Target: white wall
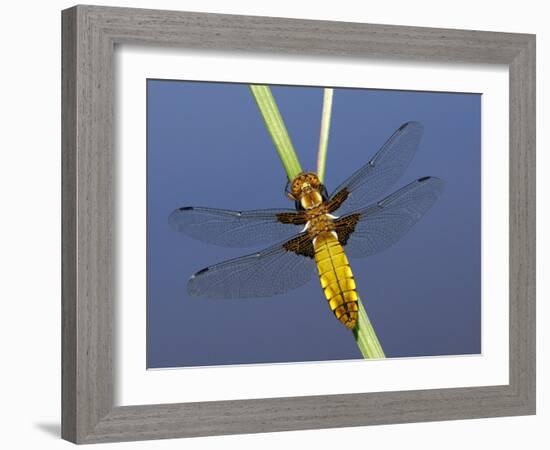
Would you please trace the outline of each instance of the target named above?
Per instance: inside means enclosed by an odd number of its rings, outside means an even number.
[[[0,391],[0,413],[3,425],[0,440],[3,448],[61,448],[70,445],[59,439],[60,389],[60,10],[73,5],[71,1],[51,0],[47,1],[6,2],[2,5],[0,33],[2,63],[0,91],[1,182],[0,249],[1,288],[0,340],[2,360]],[[449,2],[442,1],[404,0],[363,2],[344,0],[333,2],[280,0],[269,2],[247,0],[119,1],[100,2],[109,5],[369,22],[394,24],[537,33],[538,149],[544,149],[547,141],[548,103],[547,42],[550,37],[543,1],[525,0],[520,2],[465,0]],[[302,445],[330,448],[345,445],[386,448],[459,449],[466,447],[477,449],[485,445],[501,449],[544,448],[541,439],[549,435],[543,424],[550,419],[550,400],[543,366],[547,366],[549,333],[541,325],[549,319],[548,308],[542,300],[548,296],[548,283],[542,279],[549,262],[540,251],[539,256],[538,354],[538,416],[522,417],[283,433],[120,444],[117,448],[173,448],[204,449],[216,446],[241,449],[295,447]],[[548,208],[543,211],[542,196],[550,184],[542,175],[549,170],[547,152],[540,151],[538,156],[539,188],[539,244],[548,251],[548,239],[542,230],[548,229]]]

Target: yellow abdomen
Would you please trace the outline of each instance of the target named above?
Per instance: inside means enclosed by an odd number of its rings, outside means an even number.
[[[327,231],[320,232],[314,241],[315,257],[321,284],[330,307],[338,320],[350,329],[354,328],[356,324],[358,316],[358,296],[356,290],[356,286],[351,268],[342,246],[333,232]]]

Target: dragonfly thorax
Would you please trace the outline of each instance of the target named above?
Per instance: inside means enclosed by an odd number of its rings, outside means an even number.
[[[306,226],[307,231],[312,240],[313,240],[320,234],[324,232],[335,233],[335,225],[333,219],[334,216],[324,213],[311,215]]]
[[[301,196],[300,199],[301,206],[306,210],[310,210],[319,206],[320,206],[323,201],[323,198],[318,190],[306,187]]]

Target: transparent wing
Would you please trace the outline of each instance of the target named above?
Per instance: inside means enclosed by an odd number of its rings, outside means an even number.
[[[286,242],[278,244],[256,253],[230,260],[208,267],[196,273],[190,278],[187,288],[190,295],[195,296],[213,298],[243,298],[266,297],[281,294],[301,286],[308,282],[315,274],[315,265],[313,257],[313,246],[307,234],[303,233]]]
[[[333,192],[332,197],[336,197],[341,200],[338,211],[338,215],[342,215],[369,204],[377,200],[392,187],[405,171],[415,154],[423,132],[423,126],[417,122],[408,122],[399,127],[369,162],[359,169]]]
[[[306,222],[304,214],[288,209],[272,209],[249,211],[235,211],[197,207],[184,207],[173,211],[169,217],[169,223],[176,230],[182,232],[195,239],[208,243],[226,247],[246,247],[264,243],[272,242],[290,237],[297,232],[297,225],[304,226]]]
[[[363,257],[372,255],[386,249],[395,243],[412,228],[415,223],[430,209],[443,190],[443,180],[433,177],[423,177],[398,190],[381,201],[368,207],[343,217],[335,221],[336,229],[339,239],[345,247],[346,254],[351,257]]]

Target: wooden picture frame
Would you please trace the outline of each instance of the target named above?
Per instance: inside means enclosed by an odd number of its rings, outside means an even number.
[[[535,35],[350,23],[89,6],[76,6],[62,12],[62,204],[63,208],[62,227],[62,438],[77,443],[87,443],[326,428],[410,422],[535,414]],[[113,74],[113,51],[118,43],[152,44],[156,46],[264,52],[268,54],[297,54],[361,58],[370,57],[443,62],[459,62],[508,65],[509,71],[510,262],[509,299],[509,384],[497,386],[243,400],[114,407],[113,397],[113,305],[114,301],[113,222],[114,201]]]

